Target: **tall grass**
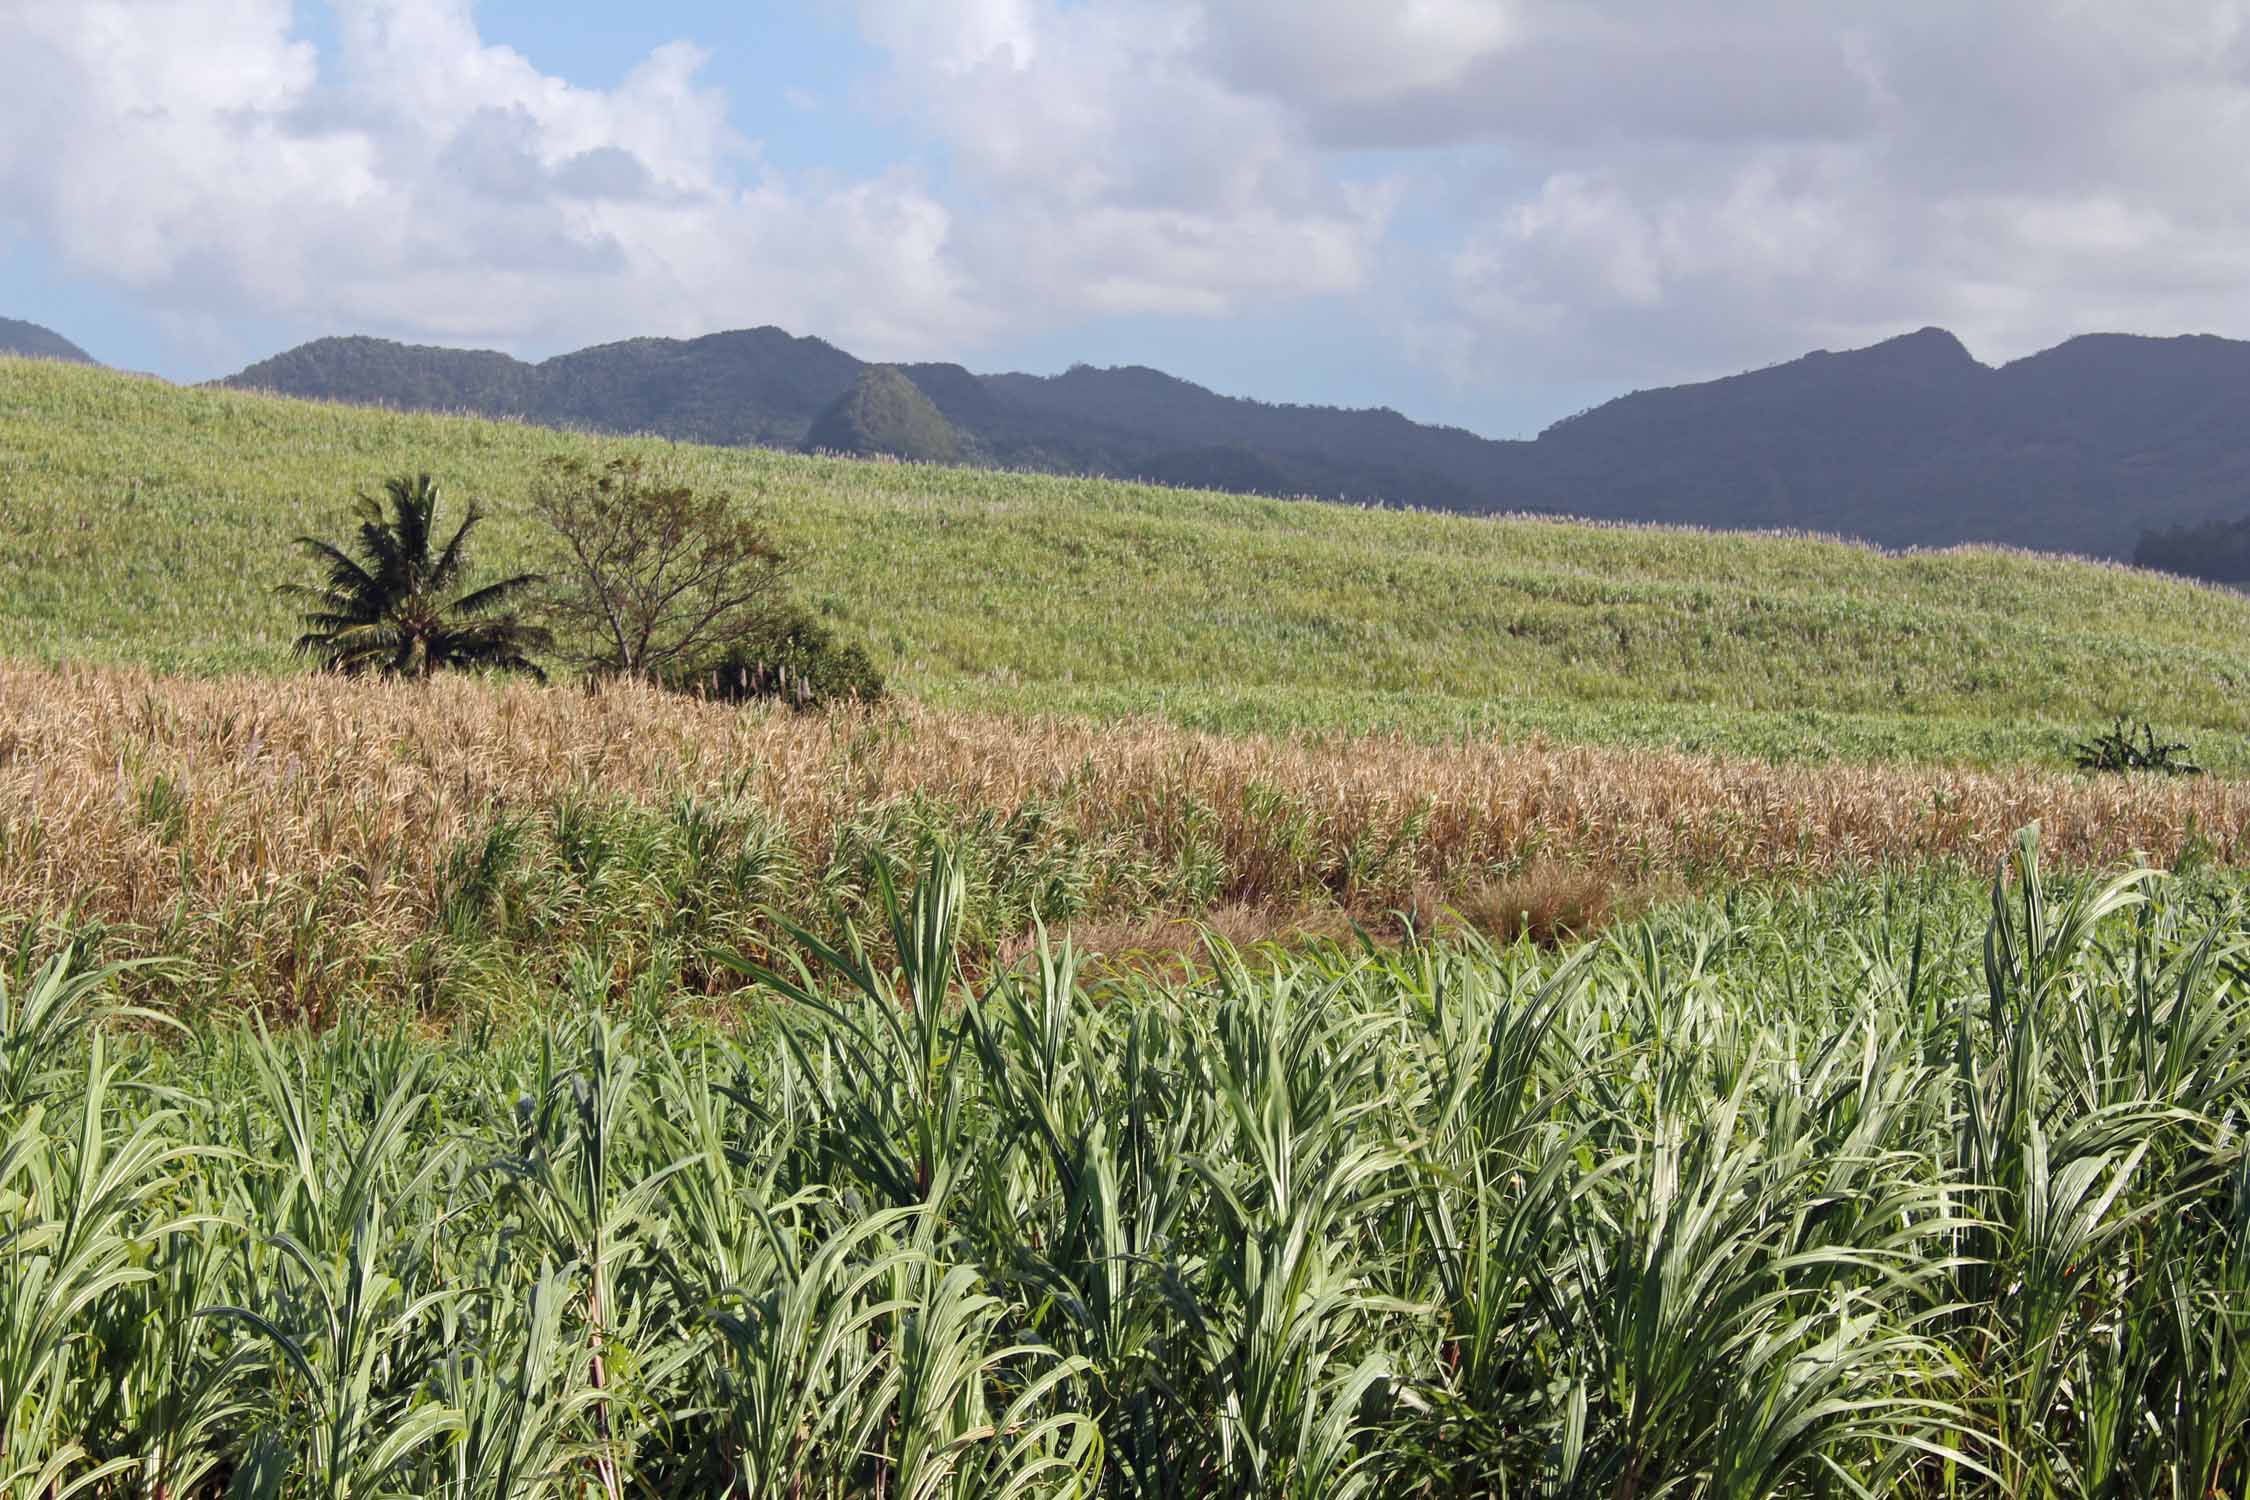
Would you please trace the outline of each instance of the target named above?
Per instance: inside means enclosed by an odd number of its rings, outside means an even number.
[[[1981,549],[1894,557],[1837,542],[1455,517],[1172,491],[1133,485],[587,438],[504,423],[390,413],[201,390],[33,361],[0,360],[0,646],[19,656],[184,670],[290,671],[295,623],[270,586],[303,573],[287,538],[337,531],[350,495],[400,472],[426,472],[491,509],[486,563],[504,572],[532,562],[527,490],[546,458],[625,449],[696,484],[756,498],[805,560],[804,594],[843,635],[865,643],[897,687],[935,706],[1015,712],[1151,717],[1223,732],[1394,731],[1424,740],[1496,733],[1789,758],[2052,763],[2114,712],[2134,712],[2190,739],[2203,765],[2250,770],[2250,603],[2231,593],[2114,568]]]
[[[801,934],[782,959],[721,955],[776,998],[761,1020],[727,1031],[643,1022],[586,999],[529,1028],[428,1040],[346,1026],[319,1035],[227,1021],[168,1042],[93,1017],[113,977],[55,961],[9,977],[12,1078],[0,1108],[0,1490],[20,1496],[1437,1496],[2226,1495],[2250,1485],[2250,1180],[2240,1132],[2250,1050],[2240,898],[2145,871],[2057,883],[2026,838],[1993,884],[1988,911],[1873,900],[1858,920],[1738,891],[1728,910],[1635,923],[1568,953],[1462,945],[1329,949],[1255,967],[1225,953],[1191,986],[1085,979],[1067,946],[972,980],[960,950],[964,873],[942,852],[918,873],[871,871],[873,933]]]
[[[108,957],[170,960],[135,977],[136,993],[260,1002],[270,1013],[330,1020],[365,998],[433,1014],[502,1001],[531,1005],[560,983],[621,993],[637,984],[716,995],[740,984],[706,957],[715,944],[761,952],[780,931],[759,913],[772,906],[834,938],[831,913],[869,910],[868,856],[910,860],[933,837],[960,849],[967,882],[961,941],[976,955],[1024,951],[1037,913],[1056,927],[1193,947],[1195,921],[1249,938],[1293,929],[1337,934],[1458,910],[1487,932],[1587,933],[1648,890],[1729,880],[1809,877],[1920,861],[1961,874],[1988,867],[2016,826],[2041,820],[2052,855],[2076,867],[2144,855],[2241,860],[2250,799],[2242,782],[1838,767],[1819,770],[1682,756],[1526,746],[1420,747],[1386,740],[1308,744],[957,715],[925,709],[826,718],[709,706],[637,689],[589,693],[462,681],[390,687],[319,679],[180,680],[84,669],[55,673],[0,662],[0,912],[40,921]]]

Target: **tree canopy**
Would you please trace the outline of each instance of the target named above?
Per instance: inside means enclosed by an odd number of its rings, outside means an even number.
[[[598,467],[573,459],[552,464],[534,488],[533,504],[558,541],[558,585],[553,601],[559,621],[590,671],[662,681],[700,670],[731,644],[765,629],[785,606],[786,558],[763,521],[724,493],[706,493],[647,474],[637,460],[619,458]]]

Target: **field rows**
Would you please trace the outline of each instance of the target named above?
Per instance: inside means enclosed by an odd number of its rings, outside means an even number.
[[[0,1001],[0,1494],[105,1497],[954,1497],[1419,1497],[2226,1496],[2250,1485],[2250,1168],[2241,1133],[2250,1044],[2239,898],[2145,874],[2055,882],[2026,849],[1990,902],[1897,900],[1863,910],[1740,893],[1727,912],[1635,924],[1568,958],[1528,948],[1323,949],[1255,971],[1230,962],[1189,986],[1088,980],[1060,953],[972,982],[956,927],[970,893],[941,854],[869,914],[898,968],[869,967],[853,937],[770,967],[728,956],[771,1000],[721,1031],[613,1000],[599,972],[573,972],[537,1023],[428,1038],[355,1026],[275,1035],[226,1019],[162,1045],[102,1025],[103,975],[13,966]]]
[[[205,679],[0,663],[0,911],[101,935],[111,955],[162,954],[192,967],[198,988],[322,1016],[353,994],[439,1004],[438,990],[483,982],[468,954],[535,956],[551,975],[575,948],[615,949],[627,965],[684,954],[698,988],[724,982],[695,956],[709,942],[761,943],[769,907],[817,924],[866,900],[860,868],[871,850],[911,859],[932,835],[958,846],[974,882],[966,939],[987,953],[1018,945],[1033,922],[1110,926],[1112,946],[1139,924],[1207,920],[1245,936],[1450,905],[1539,904],[1539,884],[1592,878],[1613,892],[1932,864],[1974,877],[1990,869],[2016,828],[2039,822],[2052,858],[2080,867],[2139,856],[2235,863],[2250,855],[2250,785],[2226,780],[1772,765],[1742,760],[1528,744],[1439,747],[1381,740],[1311,742],[1212,737],[1165,727],[979,717],[910,706],[854,717],[732,710],[658,693],[453,681],[394,687],[309,677]]]
[[[334,529],[350,491],[419,468],[493,504],[491,567],[536,557],[521,499],[540,461],[591,440],[502,424],[322,407],[0,360],[0,1500],[842,1500],[1818,1497],[2222,1497],[2250,1489],[2250,600],[2115,569],[1985,550],[1898,557],[1833,542],[1434,517],[1056,479],[609,442],[762,507],[802,553],[811,605],[883,659],[902,695],[850,713],[728,708],[632,685],[353,681],[301,671],[273,588],[295,531]],[[2066,747],[2117,709],[2151,713],[2220,774],[2189,778],[2071,773]]]

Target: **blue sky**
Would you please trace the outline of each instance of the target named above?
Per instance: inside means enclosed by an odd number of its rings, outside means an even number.
[[[695,0],[0,0],[0,313],[51,325],[109,362],[188,380],[220,375],[305,338],[349,331],[543,356],[611,338],[775,323],[875,358],[950,358],[988,371],[1138,362],[1263,399],[1383,406],[1508,437],[1627,389],[1713,375],[1939,323],[1997,361],[2093,328],[2250,335],[2250,187],[2232,123],[2250,111],[2250,42],[2233,0],[2155,0],[2129,9],[2019,0],[1832,8],[1769,0],[861,0],[739,5]]]

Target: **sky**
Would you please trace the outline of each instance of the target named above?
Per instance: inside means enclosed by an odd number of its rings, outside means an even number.
[[[1996,363],[2089,331],[2250,333],[2250,0],[745,0],[0,0],[0,314],[47,324],[109,363],[185,380],[217,377],[309,337],[351,332],[541,357],[613,339],[777,324],[873,359],[952,359],[981,370],[1148,363],[1233,395],[1390,408],[1497,436],[1521,436],[1618,392],[1713,376],[1939,324]]]

